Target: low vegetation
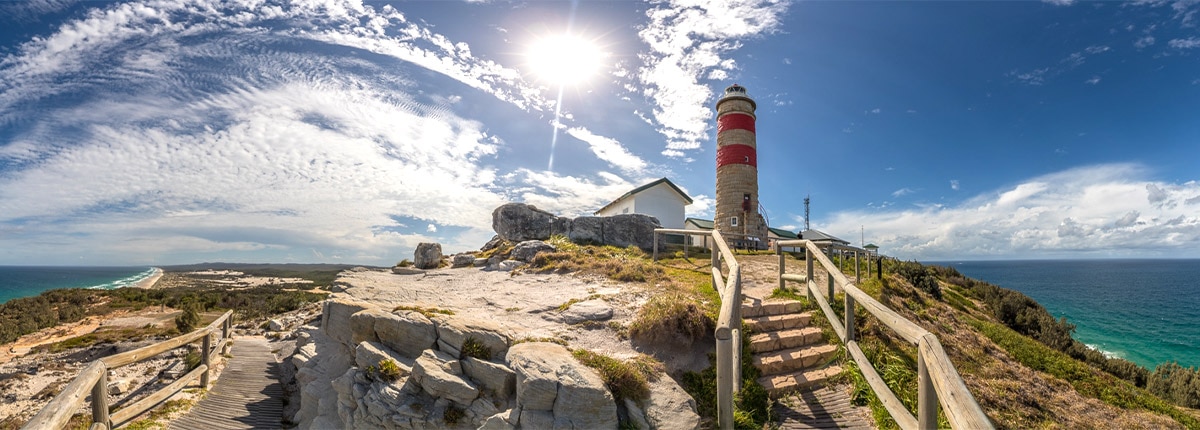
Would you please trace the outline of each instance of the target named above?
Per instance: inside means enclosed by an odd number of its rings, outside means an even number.
[[[966,376],[975,375],[984,386],[972,388],[990,413],[1002,413],[1006,418],[996,423],[1011,426],[1063,424],[1050,404],[1069,402],[1072,396],[1090,397],[1125,411],[1147,411],[1167,416],[1188,428],[1200,428],[1196,415],[1174,406],[1195,407],[1200,403],[1200,379],[1196,369],[1184,368],[1173,363],[1161,365],[1152,373],[1126,360],[1109,358],[1072,338],[1073,326],[1064,319],[1055,319],[1038,303],[1020,293],[963,276],[953,269],[885,259],[885,276],[880,280],[869,280],[858,285],[865,292],[934,332],[942,339],[960,372]],[[915,349],[869,317],[859,312],[856,327],[860,345],[878,372],[905,405],[916,412]],[[1004,370],[1004,361],[1010,358],[1020,365],[1069,384],[1073,392],[1069,395],[1057,391],[1053,382],[1035,383],[1021,379],[1032,393],[1006,394],[1012,377],[1028,370]],[[895,424],[848,359],[846,364],[853,369],[845,374],[854,385],[853,400],[860,404],[870,404],[880,428],[895,428]],[[1073,416],[1070,425],[1115,425],[1088,417]],[[1005,352],[1001,357],[990,351],[997,347]],[[943,416],[939,418],[939,428],[948,425]]]
[[[424,307],[409,305],[401,305],[394,308],[392,312],[405,310],[418,312],[427,318],[432,318],[438,315],[443,315],[447,316],[454,315],[454,312],[451,310],[432,307]]]
[[[491,360],[493,351],[481,342],[473,337],[467,337],[462,344],[460,358],[465,358],[469,357],[484,360]]]
[[[662,364],[648,356],[640,355],[629,361],[622,361],[606,355],[582,349],[574,349],[571,354],[581,363],[597,370],[607,387],[619,403],[623,399],[629,399],[640,402],[648,399],[650,393],[648,381],[656,379],[663,370]]]
[[[749,334],[743,334],[741,373],[742,381],[741,390],[734,395],[735,403],[734,420],[735,428],[745,430],[759,430],[772,421],[772,402],[766,389],[757,382],[762,373],[752,365],[752,353],[749,349]],[[687,372],[683,375],[682,386],[696,401],[698,414],[710,420],[717,418],[717,391],[715,354],[709,354],[710,366],[701,372]]]
[[[88,316],[105,315],[117,310],[139,310],[151,306],[165,306],[186,311],[176,322],[178,329],[174,334],[186,332],[198,327],[198,320],[187,312],[201,313],[233,309],[237,321],[259,320],[268,316],[298,309],[305,304],[322,300],[327,294],[292,289],[285,286],[272,285],[234,289],[213,286],[161,288],[156,289],[123,288],[111,290],[83,289],[64,289],[47,291],[37,296],[14,299],[0,305],[0,343],[9,343],[26,334],[61,324],[76,322]]]

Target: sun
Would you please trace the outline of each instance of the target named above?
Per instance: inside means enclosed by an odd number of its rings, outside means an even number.
[[[541,37],[529,46],[527,53],[527,65],[533,73],[541,81],[555,85],[566,86],[578,85],[587,81],[599,72],[607,55],[593,42],[576,35],[562,34]]]

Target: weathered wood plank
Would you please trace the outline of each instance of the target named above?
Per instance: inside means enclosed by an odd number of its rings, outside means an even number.
[[[115,428],[125,424],[129,421],[141,414],[149,410],[184,388],[189,383],[199,376],[202,372],[207,370],[207,366],[202,364],[171,384],[136,402],[112,414],[111,419]]]
[[[899,427],[906,430],[917,428],[918,421],[907,409],[883,380],[866,357],[856,341],[847,342],[846,348],[858,365],[860,371],[878,398],[894,419]]]
[[[65,427],[70,418],[81,408],[86,397],[107,370],[105,365],[98,361],[93,361],[81,371],[79,375],[71,382],[49,403],[36,415],[24,425],[23,429],[57,429]]]

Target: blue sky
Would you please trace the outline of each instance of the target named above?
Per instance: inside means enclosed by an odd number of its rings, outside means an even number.
[[[0,4],[0,264],[165,264],[207,261],[391,263],[409,257],[418,242],[438,241],[448,253],[476,249],[492,236],[490,210],[507,201],[523,201],[563,215],[586,215],[636,186],[667,176],[694,197],[687,215],[711,218],[715,175],[714,101],[725,85],[743,84],[758,102],[759,194],[773,226],[795,230],[803,225],[803,196],[812,196],[812,227],[849,239],[877,243],[887,255],[922,260],[1040,258],[1200,257],[1200,2],[1194,0],[1121,2],[793,2],[768,0],[706,1],[489,2],[221,1],[82,2],[53,0]]]

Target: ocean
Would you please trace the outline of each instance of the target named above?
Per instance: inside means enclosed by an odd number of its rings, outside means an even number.
[[[1171,260],[959,261],[927,263],[952,267],[964,275],[1023,293],[1039,302],[1056,318],[1064,317],[1076,327],[1074,338],[1110,356],[1120,357],[1152,370],[1159,364],[1174,361],[1185,367],[1200,367],[1200,260]]]
[[[155,275],[159,269],[148,267],[68,267],[46,266],[23,267],[19,266],[0,266],[0,304],[15,298],[35,296],[46,290],[65,288],[86,288],[109,289],[132,286]]]

